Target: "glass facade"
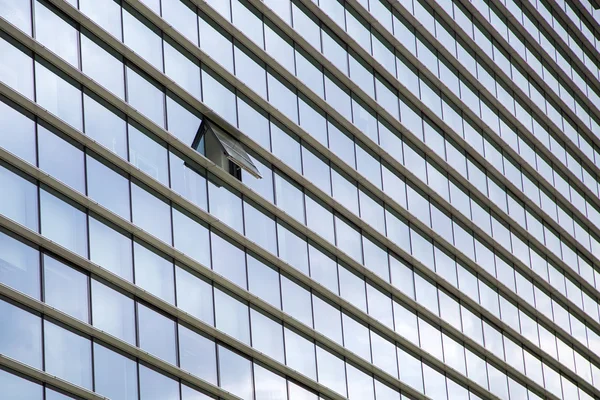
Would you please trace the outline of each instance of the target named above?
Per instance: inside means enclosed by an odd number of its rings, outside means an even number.
[[[0,395],[1,399],[246,400],[479,400],[600,399],[600,14],[588,0],[474,0],[0,0]],[[219,131],[218,141],[199,128],[206,120]]]

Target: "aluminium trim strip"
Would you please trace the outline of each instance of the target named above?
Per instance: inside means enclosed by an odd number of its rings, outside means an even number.
[[[138,122],[142,121],[142,125],[162,138],[179,150],[199,162],[200,165],[206,166],[214,173],[243,193],[248,194],[253,192],[221,170],[191,150],[188,146],[184,145],[176,139],[166,133],[144,117],[127,104],[121,101],[81,73],[66,63],[32,39],[26,36],[18,31],[14,34],[24,36],[22,39],[26,45],[37,47],[39,48],[38,53],[43,55],[47,58],[52,60],[55,65],[61,65],[60,69],[69,74],[74,78],[85,83],[87,87],[91,87],[104,98],[127,114],[134,117]],[[259,197],[254,197],[255,201],[262,205],[276,215],[285,220],[291,225],[307,235],[318,243],[329,249],[332,245],[325,241],[291,218],[270,203]],[[333,246],[332,252],[344,260],[355,269],[368,277],[382,287],[395,294],[396,297],[403,298],[404,295],[388,283],[377,276],[341,252]],[[446,290],[460,298],[474,309],[479,310],[480,313],[486,316],[500,326],[505,326],[505,324],[497,319],[478,304],[474,302],[452,286],[438,277],[437,282],[446,287]],[[429,276],[432,280],[436,281],[435,275],[430,270],[419,263],[410,255],[405,254],[401,249],[397,254],[403,254],[405,259],[411,260],[412,264],[417,266],[425,276]],[[108,152],[107,159],[111,160],[118,165],[122,160]],[[249,241],[246,247],[254,250],[260,254],[259,247]],[[156,185],[155,190],[164,195],[163,189],[169,191],[161,185]],[[311,286],[308,282],[310,279],[299,273],[300,280]],[[522,301],[516,295],[512,294],[507,297],[514,299],[512,300],[516,302]],[[595,356],[586,348],[582,346],[582,354],[590,354],[590,356]],[[206,107],[201,104],[197,107],[203,110],[207,110],[206,114],[212,113]],[[26,108],[33,107],[26,99],[24,104],[20,104]],[[214,119],[221,121],[223,125],[230,126],[219,117],[215,115]],[[525,307],[533,310],[532,315],[536,315],[537,311],[527,304]],[[129,171],[136,168],[130,166],[126,166],[122,169]],[[264,257],[268,259],[274,257],[269,253],[265,253]],[[232,233],[230,235],[236,236],[238,233],[228,228]],[[515,338],[521,338],[520,334],[513,332]],[[144,60],[139,60],[140,64],[145,65],[149,68]],[[210,221],[213,217],[209,215],[201,218],[205,218]],[[63,123],[62,129],[72,129]],[[542,319],[546,317],[538,313],[538,319]],[[536,346],[532,346],[534,352],[539,351]],[[471,267],[477,270],[477,268],[471,261]],[[561,370],[560,363],[554,367]],[[504,329],[510,332],[512,331],[508,327]],[[7,89],[8,93],[13,92],[11,89]],[[555,331],[561,332],[558,328],[554,328]],[[152,187],[152,183],[144,182]],[[565,333],[565,338],[571,337]],[[246,239],[242,235],[242,242]],[[358,316],[359,320],[365,317]],[[81,141],[81,137],[75,139]],[[284,168],[291,171],[289,167]],[[165,78],[168,85],[168,78]],[[276,264],[278,261],[271,261]],[[416,221],[413,216],[412,221]],[[338,296],[333,295],[334,299]],[[159,74],[153,71],[157,76]],[[40,106],[34,105],[34,108]],[[96,147],[102,148],[96,144]],[[395,334],[392,331],[391,336]],[[436,320],[437,316],[432,319]],[[30,42],[34,42],[33,46]],[[82,139],[85,140],[92,141],[88,139]],[[326,293],[325,297],[329,297]],[[460,332],[457,336],[461,336]],[[576,380],[576,378],[571,379]]]

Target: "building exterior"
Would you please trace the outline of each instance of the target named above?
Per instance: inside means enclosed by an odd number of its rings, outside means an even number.
[[[534,1],[401,0],[0,0],[0,399],[233,400],[360,400],[599,399],[600,395],[600,16],[588,0]]]

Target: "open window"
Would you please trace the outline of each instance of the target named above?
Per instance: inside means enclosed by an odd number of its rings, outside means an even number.
[[[246,151],[238,140],[205,118],[202,122],[192,145],[195,150],[205,154],[206,157],[241,181],[241,170],[243,169],[255,177],[261,179],[262,177],[259,171]]]

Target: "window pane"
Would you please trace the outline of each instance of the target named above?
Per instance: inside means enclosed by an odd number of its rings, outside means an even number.
[[[202,379],[215,384],[217,383],[217,376],[216,347],[214,341],[179,324],[179,334],[180,362],[181,368],[186,370]]]
[[[1,231],[0,232],[0,282],[26,294],[36,299],[40,299],[40,279],[39,252]]]
[[[175,380],[170,378],[143,365],[139,365],[140,393],[140,400],[179,400],[179,383]]]
[[[2,389],[3,395],[12,400],[43,400],[43,387],[38,384],[0,369],[0,386]],[[3,11],[0,7],[0,15]]]
[[[127,141],[126,124],[124,119],[118,115],[116,110],[104,103],[94,96],[90,96],[87,90],[84,94],[85,133],[100,144],[112,151],[124,159],[127,159]]]
[[[250,341],[249,316],[248,305],[242,302],[218,289],[215,289],[215,301],[216,323],[216,328],[245,343],[249,345]]]
[[[26,33],[31,35],[31,6],[29,2],[24,2],[20,0],[4,0],[0,5],[0,15],[8,21]]]
[[[297,235],[294,231],[281,224],[277,224],[278,241],[279,253],[279,257],[300,271],[309,276],[308,263],[308,252],[306,239]]]
[[[277,243],[275,219],[259,206],[244,200],[244,214],[246,234],[248,238],[275,255],[277,252]]]
[[[171,217],[170,208],[168,204],[136,184],[131,184],[132,196],[132,214],[134,223],[154,236],[170,245],[171,243]]]
[[[130,205],[129,180],[118,172],[107,165],[102,161],[93,157],[88,154],[86,158],[87,186],[88,196],[100,204],[128,221],[130,220]]]
[[[279,277],[278,271],[248,253],[247,259],[249,291],[263,300],[278,308],[281,308],[281,299]]]
[[[38,1],[35,1],[35,38],[39,41],[47,48],[61,57],[76,68],[79,66],[78,59],[78,38],[79,34],[75,27],[70,24],[64,19],[52,10],[48,8]]]
[[[177,266],[176,269],[177,291],[177,304],[179,308],[210,325],[214,325],[213,306],[213,300],[212,287],[209,283],[184,269]]]
[[[166,147],[148,132],[143,132],[129,124],[129,150],[131,163],[144,172],[165,185],[168,185],[168,155]]]
[[[237,115],[235,103],[236,103],[235,95],[231,87],[213,72],[204,67],[202,69],[202,80],[203,100],[206,104],[208,106],[228,122],[235,126],[236,123],[236,115]]]
[[[130,7],[124,7],[123,12],[123,29],[124,43],[160,71],[162,71],[163,60],[162,59],[162,42],[160,33],[156,28],[152,26],[140,15],[135,11],[128,8]]]
[[[128,102],[141,113],[160,127],[164,127],[165,116],[164,113],[164,92],[152,82],[151,78],[146,77],[144,73],[139,73],[127,66],[127,74]],[[160,48],[157,53],[162,54]]]
[[[208,268],[210,264],[209,232],[208,227],[200,221],[183,212],[176,208],[173,208],[173,218],[174,244],[175,248]]]
[[[252,347],[284,364],[283,331],[282,324],[251,308],[250,312],[252,328]]]
[[[0,100],[0,146],[19,157],[27,161],[32,164],[36,163],[35,122],[6,103]],[[5,56],[3,60],[9,58],[6,53],[0,50]],[[24,69],[22,65],[19,69]]]
[[[200,69],[198,61],[185,50],[170,40],[164,40],[165,64],[165,71],[166,75],[197,99],[201,99]]]
[[[82,131],[82,100],[81,91],[76,83],[59,72],[52,67],[46,67],[47,64],[36,61],[35,65],[36,87],[36,99],[40,106],[41,106],[75,128]]]
[[[318,375],[319,382],[323,384],[346,397],[346,378],[344,365],[344,361],[318,346],[317,347]]]
[[[135,345],[135,318],[134,303],[133,299],[106,285],[92,278],[91,286],[92,298],[92,320],[95,327],[131,344]]]
[[[83,211],[65,202],[49,192],[45,190],[41,190],[41,198],[40,202],[41,214],[41,230],[43,235],[57,243],[78,254],[87,257],[87,227],[86,215]]]
[[[221,346],[219,346],[219,360],[220,386],[224,389],[245,400],[252,400],[253,397],[252,382],[251,361]]]
[[[81,47],[82,71],[94,80],[120,98],[124,100],[125,81],[124,76],[124,69],[122,57],[117,55],[108,47],[100,42],[98,42],[85,34],[81,34]]]
[[[179,0],[162,0],[162,17],[173,26],[177,27],[180,32],[193,43],[197,45],[198,43],[198,29],[195,8],[190,2]]]
[[[39,164],[40,168],[54,177],[81,193],[85,193],[85,178],[84,153],[80,148],[76,147],[61,134],[55,133],[38,124],[38,144]]]
[[[133,281],[133,265],[132,242],[131,238],[123,234],[94,218],[90,218],[90,257],[91,261],[119,276],[129,281]]]
[[[316,370],[315,343],[286,327],[284,329],[286,348],[286,364],[291,368],[313,379],[316,379]]]
[[[282,275],[281,278],[283,310],[285,312],[302,322],[307,326],[312,327],[312,310],[310,293],[307,289]]]
[[[1,354],[38,369],[42,369],[42,334],[41,319],[37,316],[26,311],[10,303],[0,300],[0,325],[2,328],[0,331],[0,354]]]
[[[170,161],[171,187],[173,190],[201,208],[203,210],[208,211],[208,206],[207,183],[205,173],[192,168],[190,163],[175,155],[174,153],[170,153],[169,157]]]
[[[120,3],[115,0],[79,0],[79,4],[80,10],[100,26],[121,41],[122,34],[121,27],[121,10]]]
[[[170,303],[174,303],[174,277],[173,262],[136,241],[134,244],[134,260],[136,268],[136,284],[148,291],[152,294]]]
[[[3,164],[0,164],[0,182],[4,195],[0,197],[0,212],[6,217],[34,231],[38,232],[38,211],[37,213],[38,194],[37,185],[14,172]]]
[[[217,178],[209,175],[209,187],[208,191],[209,195],[210,213],[234,229],[241,233],[243,232],[242,202],[238,193],[231,190],[221,181]]]
[[[13,39],[9,39],[3,32],[0,36],[0,52],[3,56],[0,62],[0,80],[10,87],[29,99],[33,99],[33,62],[29,52],[25,52]],[[0,3],[0,8],[4,8],[6,3]],[[2,17],[5,17],[4,10],[0,10]],[[21,0],[11,0],[17,2]]]
[[[45,370],[49,373],[74,384],[92,391],[92,375],[91,344],[90,340],[58,326],[45,320],[44,327]]]
[[[137,366],[136,362],[109,349],[94,342],[94,363],[95,391],[103,396],[116,400],[137,400],[138,396],[137,389]]]
[[[45,254],[43,259],[44,273],[44,301],[51,306],[85,322],[89,322],[88,283],[88,276],[53,258]]]
[[[222,275],[234,283],[243,288],[247,288],[246,275],[245,254],[243,249],[217,233],[211,232],[212,258],[214,271]]]
[[[172,364],[176,365],[177,361],[176,352],[176,329],[175,322],[169,318],[143,305],[138,303],[139,345],[140,348]]]

